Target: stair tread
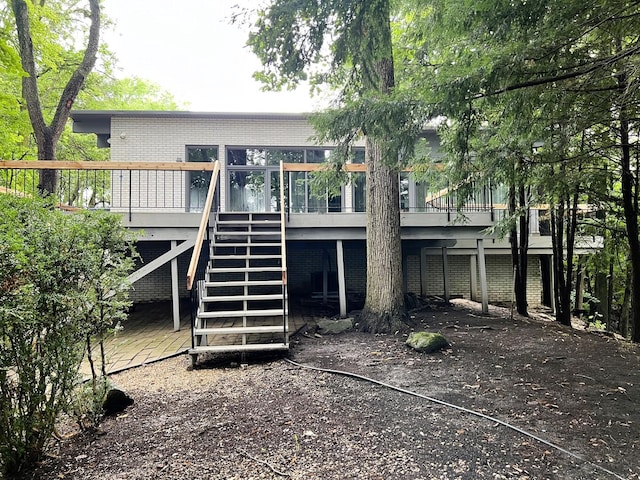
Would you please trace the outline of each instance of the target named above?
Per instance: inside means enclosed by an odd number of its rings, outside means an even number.
[[[230,266],[226,267],[208,267],[207,270],[208,273],[220,273],[243,272],[247,272],[251,273],[260,272],[277,272],[282,270],[284,268],[281,266],[275,266],[253,267],[233,267]]]
[[[282,280],[281,279],[277,280],[254,280],[218,281],[205,281],[204,287],[223,287],[227,286],[231,287],[246,286],[279,286],[283,285]]]
[[[267,230],[259,230],[255,231],[249,230],[219,230],[217,229],[214,231],[215,235],[226,236],[242,236],[246,235],[259,236],[280,236],[282,231],[278,230],[269,231]]]
[[[193,333],[195,335],[213,335],[236,334],[249,334],[272,333],[286,333],[285,325],[268,325],[270,326],[230,327],[212,327],[194,328]]]
[[[253,351],[280,350],[289,350],[289,343],[267,343],[265,344],[253,344],[223,345],[201,346],[197,346],[189,349],[189,354],[193,354],[211,352],[211,353],[220,352],[230,352]]]
[[[280,309],[249,310],[220,311],[208,312],[198,312],[198,318],[226,318],[249,317],[259,317],[282,316],[284,315],[284,309],[280,308]]]
[[[265,219],[247,220],[218,220],[215,224],[224,225],[236,225],[240,226],[257,225],[263,226],[268,225],[279,226],[281,223],[279,216],[277,219],[263,220]]]
[[[243,295],[245,294],[234,295],[206,296],[202,298],[202,302],[217,302],[248,301],[280,300],[284,297],[282,293],[275,293],[273,294],[251,294]]]
[[[235,247],[239,248],[254,247],[280,247],[282,246],[281,242],[231,242],[227,243],[226,241],[221,243],[213,243],[212,246],[216,248],[223,247]]]

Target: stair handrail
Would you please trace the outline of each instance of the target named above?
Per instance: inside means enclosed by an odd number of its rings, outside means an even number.
[[[281,235],[282,275],[283,286],[286,288],[287,282],[287,269],[286,250],[285,213],[285,203],[284,162],[280,160],[280,213]]]
[[[214,166],[209,187],[202,214],[196,239],[187,273],[187,290],[191,291],[194,282],[198,263],[200,257],[202,245],[208,228],[209,220],[219,176],[220,170],[220,164],[217,160],[213,162]]]

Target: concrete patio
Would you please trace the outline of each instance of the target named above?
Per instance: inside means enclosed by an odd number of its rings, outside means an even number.
[[[186,301],[180,305],[181,320],[179,332],[173,330],[172,307],[170,302],[161,302],[145,304],[137,304],[130,314],[128,320],[123,323],[123,329],[116,333],[105,342],[105,351],[107,362],[107,374],[161,360],[165,358],[184,353],[191,347],[190,310],[190,303]],[[291,335],[313,318],[309,310],[301,308],[298,302],[291,302],[289,310],[289,331]],[[90,364],[85,360],[81,368],[82,376],[90,376]],[[97,351],[93,354],[94,360],[99,355]]]

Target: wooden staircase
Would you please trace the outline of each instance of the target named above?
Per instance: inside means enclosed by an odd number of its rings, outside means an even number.
[[[189,352],[195,365],[198,354],[209,352],[243,352],[265,350],[287,350],[289,345],[288,330],[286,279],[283,269],[283,239],[280,213],[218,213],[211,232],[210,253],[205,278],[197,282],[198,302],[197,313],[192,326],[193,343]]]

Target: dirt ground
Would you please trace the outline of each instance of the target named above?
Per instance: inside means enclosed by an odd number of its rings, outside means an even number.
[[[189,372],[190,358],[181,356],[114,375],[113,380],[136,399],[124,414],[106,419],[97,432],[78,434],[55,444],[30,479],[128,480],[133,479],[493,479],[640,479],[640,347],[603,334],[565,328],[546,318],[511,319],[508,311],[494,308],[488,317],[480,314],[476,304],[460,301],[453,306],[433,305],[413,314],[421,329],[444,333],[452,348],[426,356],[405,346],[406,332],[375,336],[357,333],[318,337],[311,326],[294,336],[288,358],[300,364],[361,375],[406,390],[400,391],[346,375],[302,368],[281,358],[249,358],[248,368],[234,367],[235,357],[216,357]],[[483,417],[433,400],[475,411]]]

